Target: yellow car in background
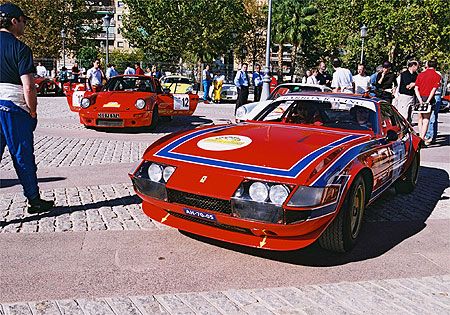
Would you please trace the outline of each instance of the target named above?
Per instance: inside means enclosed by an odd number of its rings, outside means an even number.
[[[161,82],[163,87],[165,87],[169,88],[171,93],[176,94],[188,94],[193,93],[194,89],[194,82],[187,77],[179,75],[169,75],[167,76],[162,78]]]

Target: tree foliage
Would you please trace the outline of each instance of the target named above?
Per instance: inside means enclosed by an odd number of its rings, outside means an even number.
[[[86,5],[85,0],[17,0],[13,1],[32,19],[27,22],[24,35],[21,39],[31,48],[35,57],[42,57],[53,58],[62,56],[62,43],[61,30],[65,28],[67,36],[65,40],[65,44],[66,54],[70,51],[77,51],[85,43],[84,39],[89,37],[92,34],[98,32],[98,28],[92,26],[92,21],[95,20],[95,15]],[[7,0],[0,0],[0,3],[11,2]],[[91,27],[86,27],[89,20]]]

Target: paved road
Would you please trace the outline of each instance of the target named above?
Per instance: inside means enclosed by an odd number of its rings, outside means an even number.
[[[134,193],[126,173],[151,142],[172,131],[214,123],[222,123],[232,119],[234,105],[200,105],[193,117],[176,117],[173,122],[160,124],[154,132],[144,130],[102,132],[83,128],[78,122],[77,115],[69,111],[64,98],[40,98],[39,123],[35,136],[40,186],[44,196],[55,198],[57,206],[51,213],[40,215],[28,215],[25,211],[26,203],[7,152],[0,163],[0,315],[13,314],[235,314],[241,313],[260,314],[352,314],[367,313],[438,314],[449,313],[450,305],[450,197],[449,181],[450,163],[449,152],[450,114],[442,114],[438,143],[423,150],[419,182],[413,194],[399,197],[389,190],[367,210],[360,242],[350,254],[338,255],[324,251],[314,244],[306,249],[284,253],[269,252],[227,244],[181,233],[151,220],[142,213],[139,199]]]

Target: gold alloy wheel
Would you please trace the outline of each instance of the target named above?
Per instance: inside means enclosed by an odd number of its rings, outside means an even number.
[[[360,230],[361,224],[364,208],[365,194],[364,189],[362,185],[359,185],[356,189],[352,207],[351,210],[351,217],[350,219],[351,235],[354,240],[358,235]]]

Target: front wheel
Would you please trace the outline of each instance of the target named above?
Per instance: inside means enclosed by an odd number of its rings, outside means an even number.
[[[409,166],[404,175],[395,182],[395,186],[396,193],[401,194],[408,194],[412,192],[415,188],[417,184],[420,165],[420,153],[421,152],[417,151],[410,166]]]
[[[362,176],[358,176],[352,184],[343,203],[342,207],[337,215],[331,223],[320,237],[319,242],[322,248],[337,252],[349,252],[355,245],[361,228],[363,215],[366,201],[366,196],[365,183]]]
[[[158,107],[155,103],[155,105],[152,111],[152,118],[151,123],[149,127],[150,130],[153,130],[155,128],[159,121],[159,114]]]
[[[42,87],[41,91],[40,92],[40,96],[46,96],[48,91],[47,85],[44,84]]]

